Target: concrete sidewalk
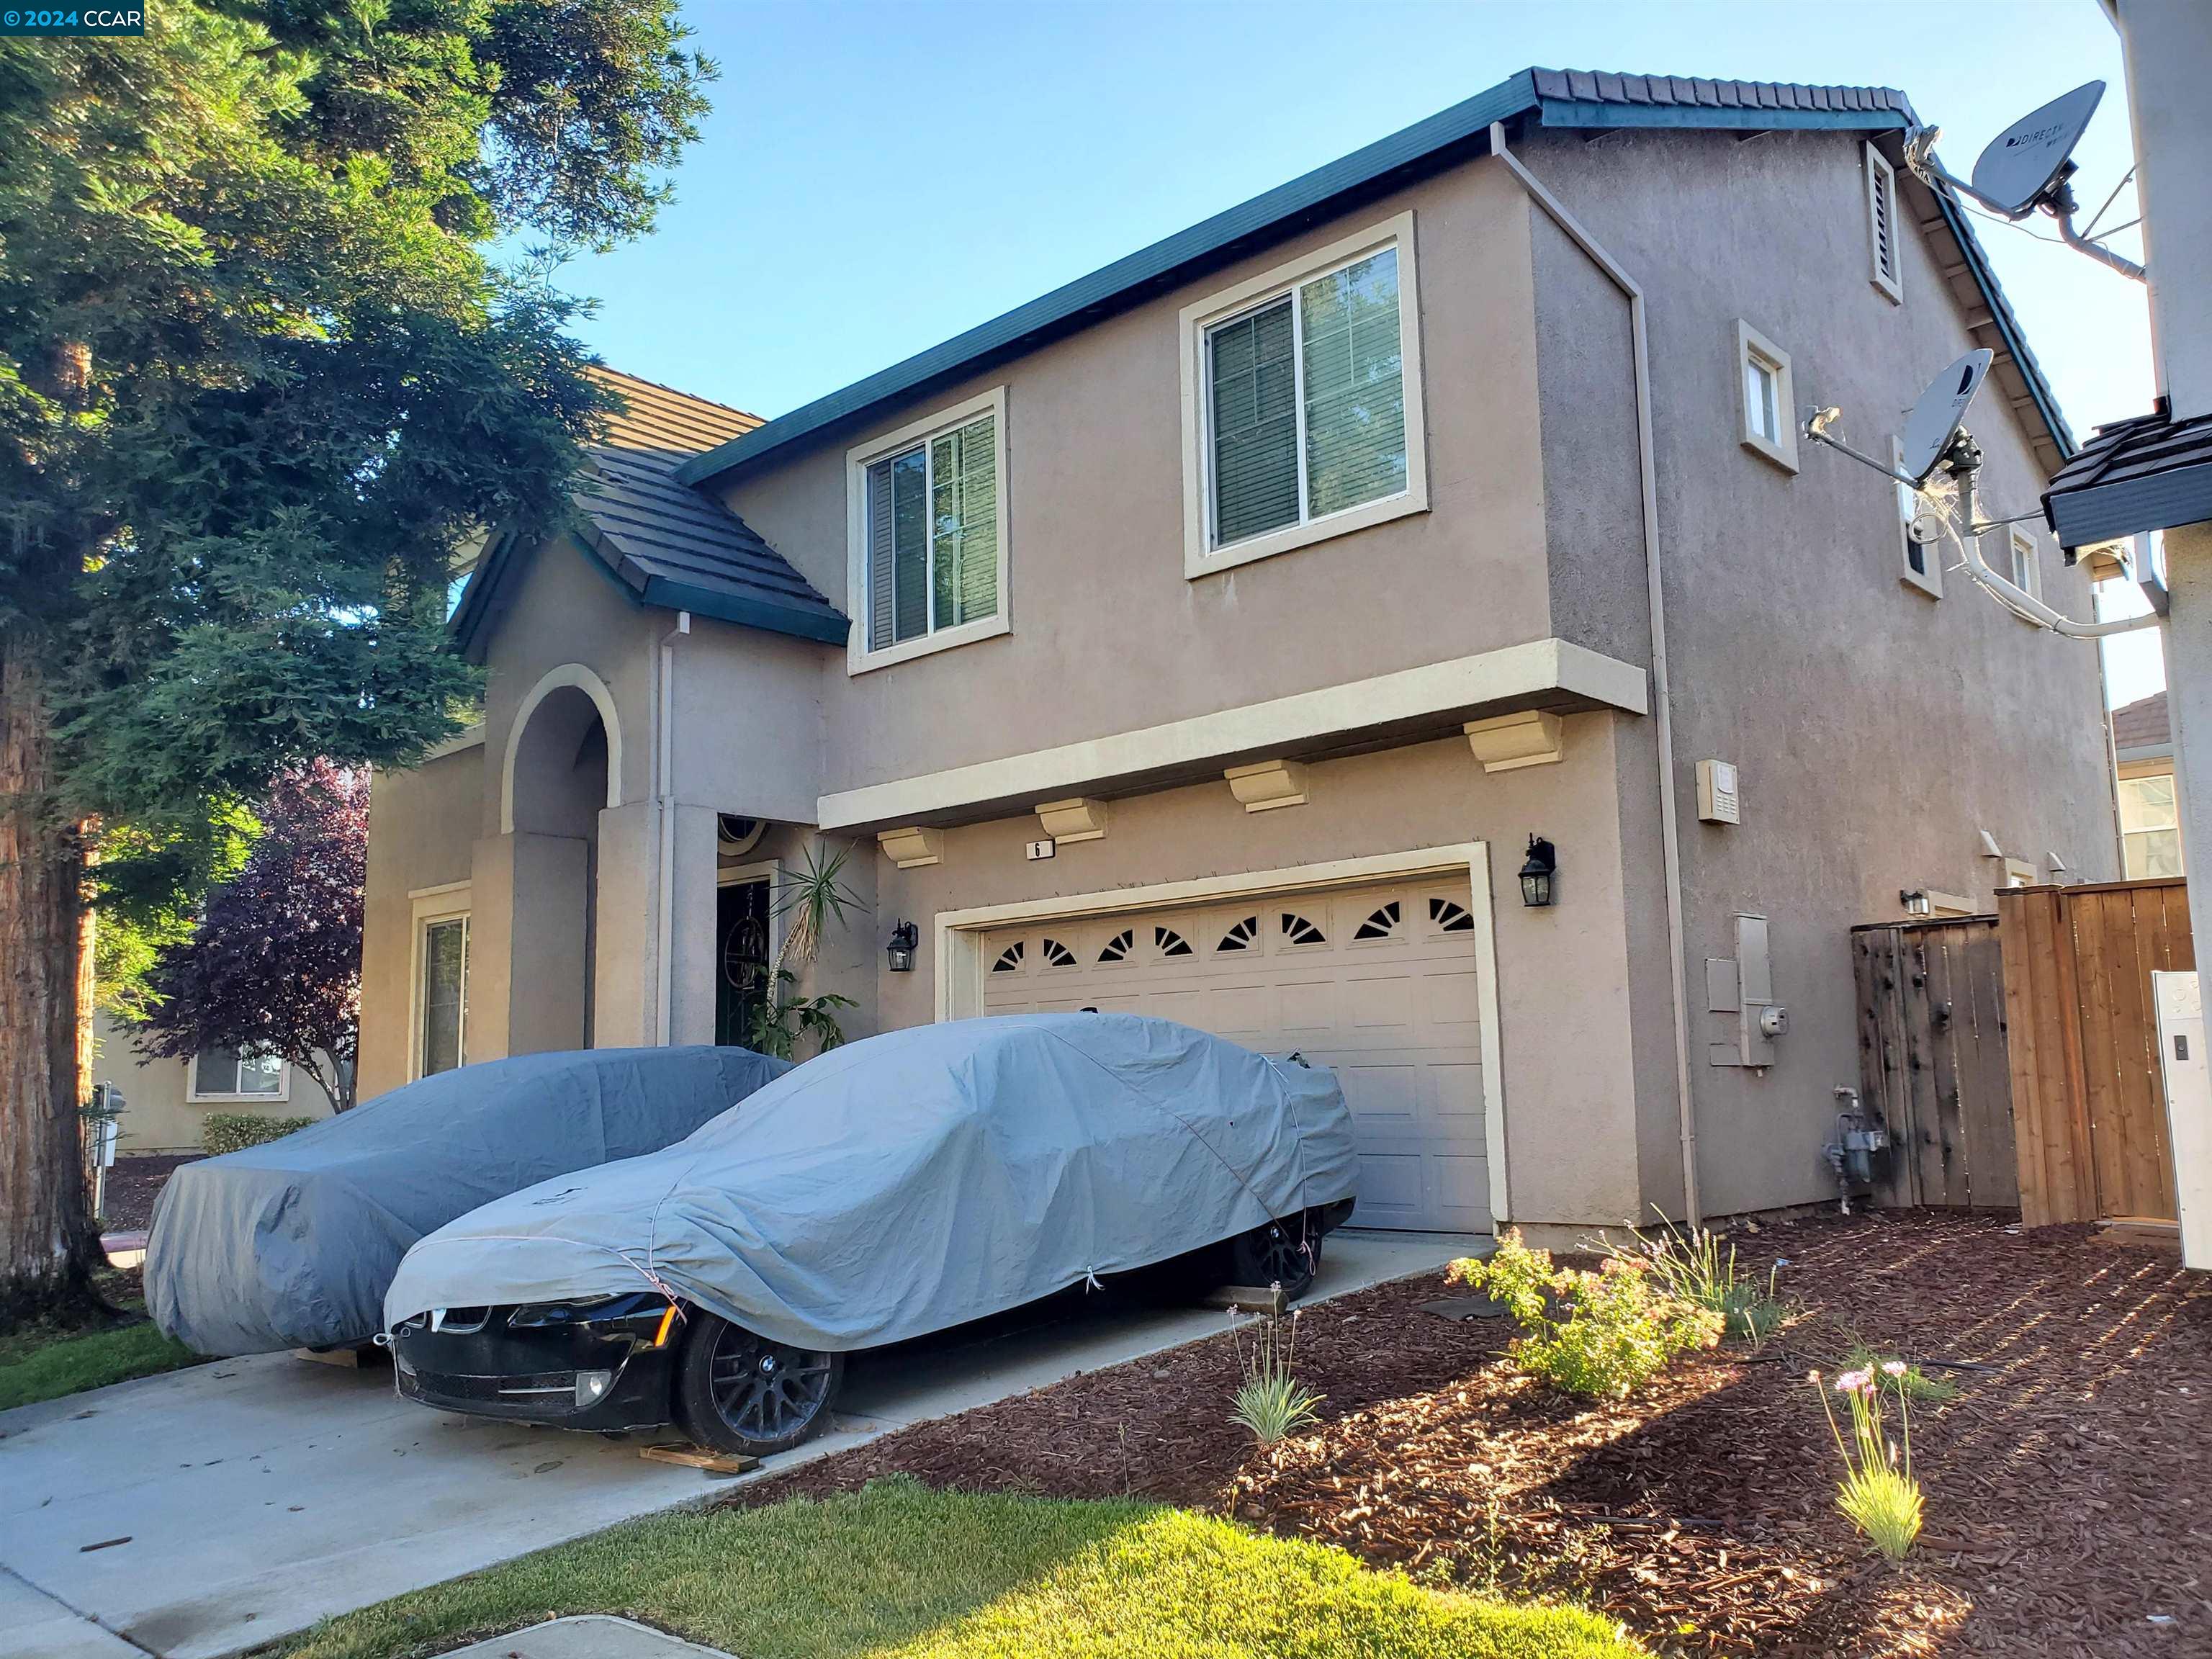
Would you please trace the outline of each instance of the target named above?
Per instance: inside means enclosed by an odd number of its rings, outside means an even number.
[[[0,1655],[11,1659],[117,1659],[133,1653],[192,1659],[231,1654],[343,1612],[656,1510],[706,1500],[733,1483],[639,1458],[640,1436],[623,1441],[437,1413],[397,1399],[387,1371],[345,1370],[264,1356],[218,1362],[0,1414]],[[841,1450],[911,1422],[951,1413],[1212,1334],[1227,1323],[1223,1313],[1200,1310],[1076,1311],[981,1339],[915,1343],[854,1364],[831,1430],[798,1450],[769,1461],[771,1470]],[[1433,1267],[1489,1242],[1438,1236],[1346,1231],[1331,1237],[1310,1303]]]

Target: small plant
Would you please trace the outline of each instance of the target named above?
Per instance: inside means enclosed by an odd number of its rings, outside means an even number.
[[[804,868],[789,877],[775,902],[775,913],[785,918],[785,936],[767,974],[759,1000],[751,1012],[746,1044],[757,1052],[786,1060],[793,1059],[800,1036],[812,1036],[820,1053],[840,1045],[845,1039],[836,1010],[857,1006],[853,999],[830,992],[810,997],[795,994],[799,978],[787,963],[811,961],[830,922],[844,926],[848,907],[859,904],[858,896],[844,885],[841,878],[852,853],[842,847],[824,859],[816,847],[807,848]]]
[[[1318,1408],[1326,1398],[1300,1385],[1293,1373],[1297,1314],[1288,1319],[1262,1316],[1255,1322],[1255,1338],[1249,1354],[1239,1343],[1238,1356],[1244,1380],[1235,1397],[1231,1419],[1247,1428],[1261,1445],[1272,1445],[1300,1429],[1318,1422]]]
[[[210,1113],[203,1119],[201,1138],[204,1151],[210,1156],[219,1156],[269,1142],[308,1127],[315,1119],[306,1117],[270,1117],[242,1113]]]
[[[1911,1468],[1908,1406],[1902,1390],[1896,1393],[1899,1422],[1899,1443],[1893,1447],[1886,1435],[1883,1393],[1901,1381],[1910,1367],[1893,1358],[1877,1368],[1853,1369],[1839,1374],[1819,1395],[1846,1471],[1838,1486],[1837,1506],[1879,1550],[1892,1561],[1903,1560],[1919,1534],[1923,1522],[1923,1495]],[[1829,1396],[1832,1392],[1845,1398],[1852,1430],[1847,1440]],[[1817,1388],[1821,1381],[1817,1370],[1808,1377]]]
[[[1758,1345],[1782,1324],[1785,1310],[1775,1294],[1779,1268],[1771,1268],[1764,1285],[1755,1278],[1738,1275],[1735,1245],[1728,1244],[1724,1255],[1720,1237],[1708,1228],[1693,1228],[1686,1235],[1662,1215],[1663,1232],[1656,1238],[1637,1231],[1635,1236],[1655,1276],[1669,1294],[1722,1316],[1725,1338]],[[1608,1246],[1608,1254],[1623,1257],[1632,1254],[1620,1246]]]
[[[1463,1259],[1449,1264],[1449,1279],[1480,1290],[1503,1305],[1522,1332],[1511,1351],[1522,1370],[1570,1394],[1592,1398],[1624,1398],[1660,1373],[1678,1354],[1716,1346],[1723,1330],[1723,1316],[1674,1293],[1644,1257],[1624,1254],[1607,1255],[1596,1272],[1555,1268],[1548,1252],[1527,1247],[1517,1230],[1508,1230],[1488,1260]]]
[[[1844,1363],[1846,1371],[1869,1371],[1875,1376],[1879,1388],[1906,1402],[1939,1404],[1958,1398],[1960,1388],[1947,1380],[1929,1376],[1915,1364],[1883,1356],[1864,1342],[1855,1342],[1847,1352]],[[1892,1365],[1901,1365],[1901,1370],[1892,1370]]]

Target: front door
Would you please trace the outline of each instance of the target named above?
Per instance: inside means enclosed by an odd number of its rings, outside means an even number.
[[[750,1046],[748,1039],[767,992],[766,980],[769,966],[770,908],[769,882],[763,877],[725,884],[717,890],[715,1042],[722,1046]]]

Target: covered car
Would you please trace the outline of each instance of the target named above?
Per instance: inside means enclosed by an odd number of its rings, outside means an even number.
[[[160,1329],[200,1352],[223,1356],[369,1343],[382,1329],[384,1294],[406,1250],[425,1234],[489,1200],[557,1176],[665,1148],[745,1099],[792,1065],[744,1048],[696,1046],[538,1054],[470,1065],[423,1079],[274,1141],[179,1167],[156,1202],[145,1261],[147,1304]]]
[[[992,1018],[910,1028],[850,1044],[811,1061],[674,1147],[514,1194],[441,1229],[410,1249],[385,1299],[402,1393],[441,1407],[605,1430],[677,1420],[701,1443],[760,1453],[797,1443],[824,1419],[848,1352],[941,1331],[1112,1274],[1209,1255],[1220,1279],[1280,1282],[1293,1294],[1310,1280],[1321,1236],[1350,1213],[1355,1169],[1349,1113],[1334,1075],[1158,1018],[1085,1012]]]

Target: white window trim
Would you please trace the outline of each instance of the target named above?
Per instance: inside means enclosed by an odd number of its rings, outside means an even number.
[[[1185,307],[1179,314],[1186,578],[1193,580],[1429,509],[1414,215],[1409,210]],[[1406,490],[1214,550],[1211,543],[1212,453],[1206,349],[1208,330],[1240,312],[1250,310],[1320,276],[1394,246],[1397,252],[1402,385],[1407,470]]]
[[[1737,347],[1735,367],[1735,395],[1739,403],[1741,445],[1792,474],[1798,472],[1793,375],[1789,355],[1741,319],[1736,322]],[[1754,358],[1765,363],[1776,376],[1778,441],[1770,441],[1755,427],[1746,371]]]
[[[1921,549],[1926,572],[1916,570],[1911,562],[1915,545],[1909,534],[1909,521],[1900,510],[1897,529],[1899,545],[1899,574],[1901,581],[1937,600],[1943,597],[1942,577],[1940,553],[1937,544],[1930,544]],[[1890,443],[1893,470],[1902,471],[1905,455],[1901,438],[1893,435]],[[1899,483],[1894,489],[1902,492],[1907,487]]]
[[[1893,303],[1902,303],[1901,271],[1903,258],[1903,228],[1899,219],[1899,204],[1894,168],[1871,142],[1864,145],[1867,220],[1869,236],[1869,275],[1872,284]],[[1881,268],[1878,202],[1885,194],[1887,201],[1894,271],[1886,274]]]
[[[935,916],[934,1018],[939,1022],[981,1015],[987,969],[983,949],[984,935],[994,928],[1241,899],[1268,897],[1431,875],[1462,875],[1469,881],[1476,930],[1474,939],[1486,1151],[1492,1226],[1502,1229],[1511,1218],[1498,991],[1495,927],[1488,843],[1474,842],[1273,869],[941,912]]]
[[[198,1085],[197,1054],[187,1061],[186,1097],[188,1103],[203,1104],[226,1103],[286,1103],[291,1099],[290,1087],[293,1068],[289,1061],[279,1060],[279,1088],[275,1093],[204,1092]]]
[[[424,1036],[422,1005],[423,956],[427,927],[432,923],[455,920],[471,921],[472,882],[460,881],[410,890],[411,908],[408,1032],[408,1078],[410,1082],[421,1079]],[[465,969],[461,1017],[460,1050],[463,1063],[466,1063],[469,989]]]
[[[1006,389],[1003,384],[961,404],[940,410],[849,449],[847,454],[848,554],[848,592],[853,620],[848,634],[848,676],[856,676],[920,657],[1011,632],[1009,436],[1006,413]],[[938,630],[876,651],[868,648],[870,612],[866,471],[872,464],[987,414],[993,414],[996,460],[997,610],[993,617]]]
[[[2008,561],[2004,574],[2039,599],[2042,592],[2039,543],[2033,534],[2022,526],[2010,527],[2008,537]]]

